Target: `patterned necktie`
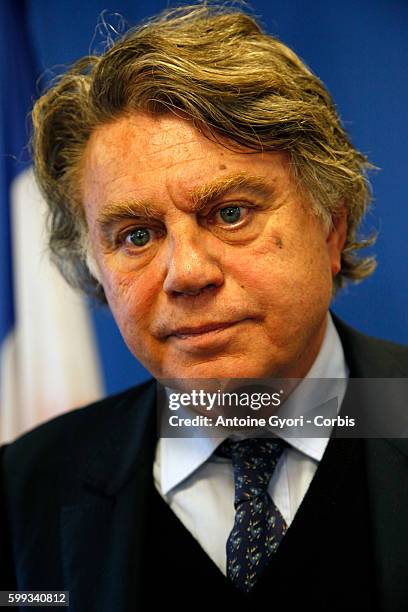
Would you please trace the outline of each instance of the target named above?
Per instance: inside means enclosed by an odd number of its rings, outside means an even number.
[[[267,490],[271,477],[286,443],[279,439],[250,438],[237,442],[226,440],[220,445],[215,453],[221,456],[231,458],[234,472],[235,492],[234,506],[236,511],[234,526],[227,541],[227,576],[238,589],[249,593],[267,566],[271,557],[276,550],[287,529],[286,522],[268,494]]]

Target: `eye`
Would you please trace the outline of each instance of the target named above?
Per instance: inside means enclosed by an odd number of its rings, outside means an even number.
[[[232,224],[236,223],[240,221],[243,213],[242,207],[238,206],[230,206],[219,209],[218,214],[221,219],[228,224]]]
[[[242,204],[235,204],[235,203],[228,206],[223,206],[214,210],[207,218],[207,223],[216,227],[227,229],[229,227],[232,229],[237,229],[247,224],[250,220],[252,213],[254,212],[255,206],[248,203]]]
[[[132,246],[141,247],[145,246],[151,239],[151,231],[146,228],[136,228],[126,234],[126,242],[131,244]]]
[[[235,202],[229,205],[225,205],[212,211],[209,215],[205,217],[206,223],[216,228],[227,230],[228,229],[234,230],[245,226],[250,220],[255,208],[256,207],[248,203],[242,204],[235,204]]]

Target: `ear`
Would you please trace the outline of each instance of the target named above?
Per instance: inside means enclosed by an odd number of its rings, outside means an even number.
[[[347,232],[347,213],[345,208],[341,208],[338,212],[336,212],[332,218],[332,224],[327,236],[326,241],[327,249],[331,264],[332,275],[333,277],[337,275],[341,268],[341,254],[346,240]]]

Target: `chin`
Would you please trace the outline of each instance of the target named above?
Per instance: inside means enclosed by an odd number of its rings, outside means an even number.
[[[162,374],[156,378],[178,381],[176,382],[183,386],[188,386],[193,380],[206,380],[211,386],[211,380],[219,384],[223,381],[227,382],[232,379],[258,379],[273,378],[275,371],[278,378],[279,367],[274,368],[271,364],[264,365],[247,362],[244,361],[238,364],[234,361],[229,362],[224,357],[219,359],[202,363],[192,364],[182,367],[173,364],[162,369]]]

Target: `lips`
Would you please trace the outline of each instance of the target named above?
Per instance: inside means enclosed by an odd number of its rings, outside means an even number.
[[[227,328],[232,326],[240,321],[232,321],[230,322],[216,322],[198,326],[181,327],[173,330],[167,336],[174,336],[180,338],[184,338],[192,336],[197,336],[205,334],[210,332],[219,331]]]
[[[152,331],[153,334],[157,339],[164,340],[172,338],[178,338],[182,339],[191,338],[191,339],[213,335],[217,332],[234,326],[240,323],[254,319],[254,317],[252,316],[239,315],[230,320],[201,322],[196,324],[184,325],[178,325],[170,321],[168,322],[161,322],[155,325]]]

